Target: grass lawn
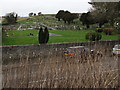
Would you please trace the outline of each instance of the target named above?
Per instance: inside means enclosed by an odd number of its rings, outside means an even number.
[[[22,31],[14,30],[10,30],[12,31],[8,31],[8,33],[9,37],[7,37],[5,36],[5,32],[3,32],[2,39],[2,44],[5,45],[21,45],[34,44],[38,44],[38,31],[36,30],[26,30]],[[93,31],[94,30],[83,30],[79,31],[65,30],[51,30],[48,32],[61,35],[63,36],[50,36],[48,44],[49,43],[56,43],[71,42],[80,42],[87,41],[85,38],[86,33]],[[104,34],[102,34],[102,40],[117,40],[118,38],[118,36],[116,35],[110,35],[108,36]],[[34,34],[34,36],[30,36],[30,33]],[[11,34],[15,33],[14,34],[14,35]]]

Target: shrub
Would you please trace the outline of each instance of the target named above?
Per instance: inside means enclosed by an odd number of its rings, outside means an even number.
[[[92,41],[99,41],[102,37],[102,35],[98,33],[94,32],[91,32],[86,34],[86,39]]]
[[[101,28],[97,28],[96,31],[97,32],[101,33],[102,31],[103,33],[103,29]]]
[[[38,38],[40,44],[47,43],[49,39],[49,33],[47,27],[43,30],[43,28],[40,28]]]
[[[104,28],[103,32],[107,35],[112,35],[114,30],[111,26],[110,28]]]

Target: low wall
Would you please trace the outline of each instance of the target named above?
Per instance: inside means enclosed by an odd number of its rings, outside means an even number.
[[[20,57],[21,55],[24,56],[28,55],[31,56],[34,54],[37,55],[43,53],[47,55],[48,52],[49,54],[49,51],[53,51],[57,49],[63,49],[67,47],[73,46],[77,46],[82,45],[87,46],[91,48],[94,46],[97,46],[99,48],[100,46],[111,47],[111,49],[114,45],[119,43],[119,41],[117,40],[111,40],[113,41],[109,40],[111,41],[106,41],[90,42],[86,42],[70,43],[65,43],[49,44],[33,45],[20,45],[6,46],[2,46],[2,59],[3,61],[7,59],[7,60],[12,58],[16,59]]]

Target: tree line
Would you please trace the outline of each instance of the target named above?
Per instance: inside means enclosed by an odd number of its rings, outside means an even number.
[[[59,20],[58,21],[62,20],[66,23],[67,21],[69,24],[73,22],[73,20],[79,18],[80,22],[81,21],[83,25],[84,25],[88,28],[90,28],[90,25],[94,24],[98,24],[100,29],[105,23],[109,23],[111,25],[109,26],[114,26],[115,21],[116,22],[119,22],[120,24],[120,1],[118,2],[94,2],[94,0],[91,0],[91,2],[87,2],[92,5],[92,8],[86,13],[81,13],[83,14],[79,17],[79,15],[77,14],[70,13],[69,11],[59,10],[55,17]]]
[[[92,5],[92,8],[86,13],[82,13],[81,18],[80,16],[80,20],[84,26],[85,24],[87,28],[89,28],[91,24],[95,24],[98,23],[100,28],[102,27],[102,25],[106,24],[104,23],[108,23],[111,25],[109,26],[114,26],[114,24],[120,17],[120,2],[94,2],[94,0],[90,0],[92,1],[88,3]]]

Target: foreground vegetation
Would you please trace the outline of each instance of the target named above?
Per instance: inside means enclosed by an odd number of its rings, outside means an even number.
[[[117,57],[112,57],[111,56],[112,60],[107,59],[109,58],[108,53],[105,53],[106,49],[109,49],[102,46],[97,46],[96,49],[101,51],[103,55],[102,57],[98,56],[95,53],[94,57],[91,57],[91,55],[89,55],[86,57],[83,56],[83,58],[81,55],[73,57],[66,57],[59,53],[61,49],[56,51],[49,50],[49,53],[45,57],[46,53],[43,55],[42,56],[40,52],[39,55],[40,56],[30,55],[29,54],[29,53],[24,56],[23,54],[16,56],[18,57],[14,62],[10,62],[10,61],[5,65],[3,65],[3,84],[2,82],[3,88],[10,88],[8,87],[15,88],[115,88],[119,87],[118,78],[119,77],[118,72],[118,61]]]
[[[3,45],[19,45],[34,44],[39,44],[38,39],[38,31],[36,30],[26,30],[22,31],[14,30],[10,30],[12,31],[7,31],[8,35],[10,36],[6,37],[8,36],[5,36],[6,32],[3,32]],[[86,33],[94,31],[92,30],[80,30],[76,31],[68,30],[49,30],[50,33],[61,35],[62,36],[50,36],[48,44],[49,43],[56,43],[71,42],[83,42],[87,41],[85,38]],[[105,35],[103,32],[102,35],[102,39],[100,40],[117,40],[118,38],[118,36],[116,35]],[[30,33],[34,34],[32,35],[34,36],[30,36]]]

